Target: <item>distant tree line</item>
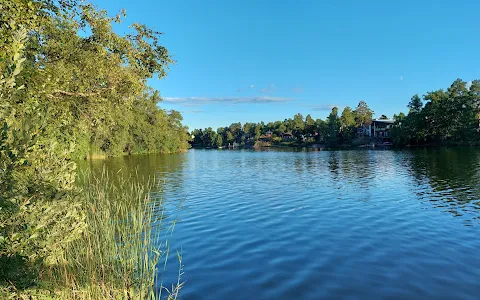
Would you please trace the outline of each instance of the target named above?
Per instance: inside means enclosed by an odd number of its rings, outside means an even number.
[[[372,123],[374,112],[365,101],[360,101],[355,109],[346,106],[340,115],[337,107],[333,107],[329,115],[325,120],[315,119],[309,114],[305,117],[299,113],[290,118],[280,121],[266,123],[234,123],[227,127],[220,127],[216,131],[212,128],[196,129],[191,132],[192,138],[191,143],[193,147],[223,147],[235,144],[239,146],[252,146],[258,141],[265,140],[275,144],[303,145],[311,143],[318,143],[328,146],[350,145],[356,143],[366,143],[371,141],[362,136],[357,135],[359,128],[366,127]],[[477,143],[480,138],[479,129],[480,107],[480,80],[475,80],[469,83],[458,79],[445,91],[441,90],[429,92],[421,98],[415,94],[407,106],[409,110],[407,116],[402,112],[393,116],[395,122],[391,131],[392,142],[397,146],[435,144],[454,144]],[[383,120],[389,119],[386,115],[382,114],[378,119]]]
[[[264,122],[254,123],[234,123],[227,127],[220,127],[216,131],[211,128],[201,129],[196,129],[191,132],[192,136],[191,144],[195,147],[224,147],[235,143],[240,146],[253,145],[254,142],[262,139],[269,140],[273,143],[281,143],[287,141],[286,135],[290,144],[313,143],[324,143],[332,145],[351,143],[355,136],[356,131],[358,127],[371,122],[374,114],[365,101],[360,101],[355,109],[346,106],[340,116],[337,107],[333,107],[331,113],[325,120],[319,119],[315,119],[309,114],[305,117],[299,113],[290,118],[280,121],[270,122],[266,124]]]

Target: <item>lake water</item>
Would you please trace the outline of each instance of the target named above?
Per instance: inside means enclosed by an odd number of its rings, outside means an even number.
[[[142,155],[93,162],[95,169],[105,164],[108,169],[130,171],[137,169],[139,174],[158,177],[168,213],[178,219],[171,242],[172,248],[181,249],[184,267],[182,299],[313,299],[350,298],[377,299],[381,298],[414,299],[479,299],[480,290],[480,149],[430,149],[407,151],[289,151],[267,150],[263,151],[193,150],[177,155]],[[174,281],[174,271],[167,273],[166,282]]]

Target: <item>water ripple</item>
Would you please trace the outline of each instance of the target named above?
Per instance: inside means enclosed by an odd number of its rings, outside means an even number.
[[[480,256],[477,251],[480,247],[480,151],[472,149],[445,150],[292,152],[268,151],[204,151],[192,150],[188,153],[168,158],[149,158],[143,169],[157,174],[162,182],[162,194],[169,210],[181,220],[176,227],[172,242],[173,247],[182,248],[185,269],[183,299],[318,299],[344,298],[475,299],[480,295]],[[185,200],[183,210],[174,212],[179,202]],[[167,276],[166,281],[175,281]]]

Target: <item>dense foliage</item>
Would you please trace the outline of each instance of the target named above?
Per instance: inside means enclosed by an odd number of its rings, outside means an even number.
[[[162,79],[166,74],[166,68],[173,62],[166,48],[160,44],[158,33],[140,24],[132,24],[130,34],[121,36],[112,31],[112,23],[121,21],[121,17],[108,17],[105,11],[98,11],[91,5],[76,5],[71,1],[56,2],[47,0],[31,1],[10,0],[1,2],[0,40],[4,41],[0,54],[2,70],[16,77],[15,84],[23,89],[2,99],[2,120],[26,119],[29,113],[42,114],[43,136],[48,136],[63,144],[73,142],[75,156],[83,157],[93,154],[116,155],[127,153],[150,152],[174,152],[188,148],[187,131],[181,124],[182,117],[178,112],[159,109],[157,105],[161,100],[159,93],[148,88],[145,81],[154,76]],[[12,59],[21,44],[24,52],[21,56],[22,69],[18,69]]]
[[[357,107],[353,111],[350,107],[346,106],[340,116],[337,107],[333,107],[331,113],[325,120],[319,119],[313,119],[310,114],[305,117],[299,113],[288,119],[281,121],[270,122],[266,124],[264,122],[254,123],[245,123],[242,127],[242,123],[234,123],[227,127],[219,127],[216,132],[212,128],[200,129],[196,129],[192,131],[193,140],[191,142],[194,147],[222,147],[232,145],[245,146],[254,145],[256,141],[266,140],[276,144],[283,143],[293,144],[316,143],[323,143],[331,146],[350,143],[356,138],[356,128],[366,123],[370,123],[373,117],[373,111],[370,109],[365,101],[360,101]]]
[[[395,117],[397,123],[393,131],[393,140],[395,144],[401,146],[410,145],[440,144],[444,145],[467,144],[478,144],[480,141],[480,129],[479,125],[480,113],[480,80],[475,80],[469,83],[457,78],[446,91],[442,89],[430,92],[424,95],[422,100],[418,95],[414,95],[408,105],[409,112],[406,116],[402,113]]]
[[[177,111],[168,112],[159,108],[160,95],[147,86],[147,80],[153,76],[164,77],[169,64],[173,62],[166,48],[159,43],[159,34],[140,24],[132,24],[130,34],[121,37],[112,31],[112,22],[120,22],[120,17],[109,18],[105,11],[98,10],[91,5],[78,4],[75,0],[2,0],[0,4],[0,222],[0,297],[4,297],[3,291],[15,298],[24,290],[39,287],[41,282],[51,282],[53,270],[72,265],[73,253],[67,251],[77,239],[89,240],[101,224],[92,222],[92,213],[88,208],[88,190],[82,190],[74,183],[77,177],[75,159],[99,154],[103,156],[145,152],[177,152],[188,148],[188,132],[181,123],[182,117]],[[115,241],[117,232],[111,230],[105,240]],[[113,258],[98,256],[99,261]],[[102,282],[105,287],[114,283]],[[138,271],[132,269],[131,277]],[[75,284],[86,284],[75,280]],[[52,291],[61,286],[53,286]]]

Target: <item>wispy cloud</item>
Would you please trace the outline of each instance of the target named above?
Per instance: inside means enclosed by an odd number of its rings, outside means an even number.
[[[275,97],[265,96],[259,96],[257,97],[253,96],[251,97],[163,97],[163,101],[167,103],[173,104],[177,104],[185,106],[198,105],[213,103],[235,104],[248,103],[279,103],[286,102],[294,100],[293,98]]]
[[[400,76],[400,81],[403,81],[404,77],[402,76]]]
[[[277,88],[274,84],[270,84],[269,86],[259,89],[259,92],[262,93],[271,93],[275,92]]]
[[[301,105],[308,108],[313,111],[330,111],[335,107],[340,108],[344,107],[344,105],[330,104],[304,104],[306,105]]]

